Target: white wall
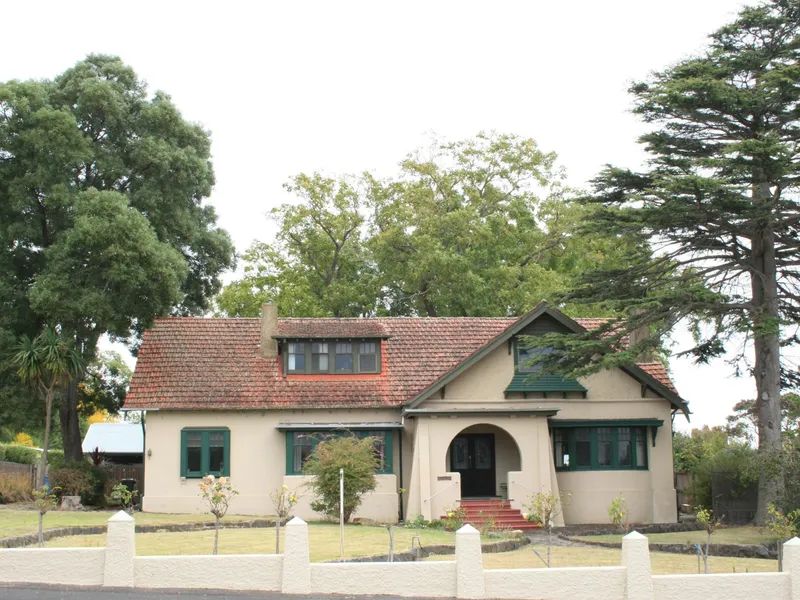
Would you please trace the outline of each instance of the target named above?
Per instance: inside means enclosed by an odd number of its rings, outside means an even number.
[[[398,596],[445,597],[452,598],[456,596],[456,561],[448,562],[349,563],[311,564],[311,585],[313,593],[318,594],[377,595]]]
[[[484,571],[486,598],[512,599],[536,597],[554,600],[618,600],[624,597],[626,571],[624,567],[585,568],[518,569],[510,570],[501,569]]]
[[[0,549],[0,583],[34,583],[76,585],[103,585],[106,548],[58,548],[26,549]]]
[[[206,556],[168,556],[136,557],[134,561],[135,587],[164,588],[220,589],[280,591],[283,555],[228,555]]]

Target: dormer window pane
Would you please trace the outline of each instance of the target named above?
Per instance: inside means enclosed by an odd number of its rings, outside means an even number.
[[[288,368],[289,371],[305,371],[306,367],[305,358],[305,343],[289,343]]]
[[[353,372],[353,366],[352,343],[336,343],[335,368],[337,372]]]
[[[365,372],[370,373],[377,372],[377,344],[374,342],[365,342],[360,343],[359,352],[359,371],[363,373]]]
[[[329,370],[329,366],[328,343],[312,343],[311,349],[312,351],[312,372],[319,373],[327,373]]]

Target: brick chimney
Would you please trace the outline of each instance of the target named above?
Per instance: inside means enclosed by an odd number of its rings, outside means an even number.
[[[277,306],[270,302],[262,305],[261,329],[260,340],[260,356],[266,358],[276,357],[278,354],[278,345],[277,340],[273,339],[278,333],[278,329]]]

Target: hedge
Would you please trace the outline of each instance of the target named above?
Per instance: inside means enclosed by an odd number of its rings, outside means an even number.
[[[41,459],[41,453],[37,449],[16,444],[0,444],[0,461],[24,464],[38,464]],[[53,449],[48,452],[48,463],[51,465],[64,465],[64,459],[63,451]]]

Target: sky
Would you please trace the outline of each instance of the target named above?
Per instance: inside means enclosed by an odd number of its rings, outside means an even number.
[[[455,141],[489,130],[535,138],[542,150],[556,152],[571,186],[582,188],[606,163],[635,168],[645,159],[635,139],[646,130],[630,111],[629,83],[703,50],[707,34],[731,20],[744,3],[736,0],[611,0],[452,2],[293,2],[113,1],[88,5],[30,0],[5,4],[0,80],[51,78],[93,52],[120,55],[155,90],[168,92],[185,117],[211,130],[216,184],[210,200],[241,253],[256,239],[269,241],[272,231],[265,215],[272,208],[291,199],[281,186],[295,173],[319,171],[330,175],[361,172],[390,173],[405,155],[436,136]],[[669,362],[678,391],[691,403],[693,426],[721,424],[737,400],[755,395],[751,379],[734,379],[722,360],[700,368],[684,358]],[[678,334],[676,351],[688,344],[688,335]],[[687,430],[686,420],[676,419],[676,428]]]

